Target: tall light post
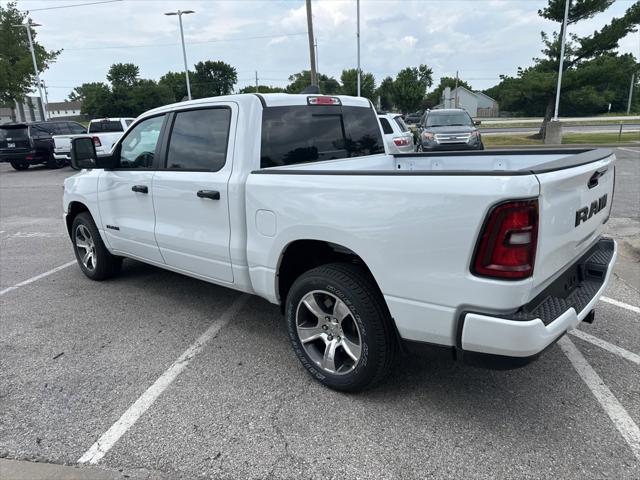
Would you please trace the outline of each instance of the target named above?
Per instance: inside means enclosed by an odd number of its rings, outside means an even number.
[[[565,47],[567,30],[568,26],[568,16],[569,10],[570,0],[565,0],[565,7],[561,41],[561,49],[559,63],[559,68],[557,86],[555,104],[554,115],[553,120],[558,121],[560,94],[562,78],[564,59]]]
[[[357,96],[360,97],[361,95],[361,78],[360,55],[360,2],[361,1],[357,0]]]
[[[167,16],[179,16],[179,22],[181,41],[183,53],[184,66],[185,72],[188,100],[192,100],[190,85],[185,45],[184,38],[182,20],[182,15],[195,13],[194,11],[190,10],[183,11],[179,10],[175,12],[169,12],[163,13]]]
[[[43,26],[41,24],[33,23],[29,17],[26,24],[11,25],[14,27],[22,27],[26,28],[29,44],[30,51],[32,58],[35,74],[36,80],[36,84],[38,89],[42,111],[42,116],[45,121],[48,120],[47,108],[45,100],[42,92],[42,88],[38,69],[36,59],[33,43],[31,32],[31,27]]]

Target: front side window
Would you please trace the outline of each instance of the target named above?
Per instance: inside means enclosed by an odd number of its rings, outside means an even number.
[[[123,139],[120,145],[120,151],[119,168],[152,168],[157,144],[164,119],[164,114],[144,120],[131,129]]]
[[[295,164],[384,153],[384,146],[377,117],[373,109],[364,107],[328,106],[286,106],[282,107],[268,107],[263,110],[261,149],[261,168]]]
[[[76,123],[71,122],[67,124],[72,134],[82,134],[86,133],[86,132],[85,128],[81,125]]]
[[[219,171],[225,164],[231,114],[230,108],[212,108],[199,110],[185,111],[176,113],[170,138],[167,156],[167,169]]]

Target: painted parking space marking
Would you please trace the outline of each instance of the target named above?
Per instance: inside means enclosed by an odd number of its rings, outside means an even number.
[[[30,278],[24,281],[14,285],[6,288],[0,291],[0,296],[27,285],[46,277],[77,263],[76,260],[73,260],[48,271],[38,275]]]
[[[213,339],[224,326],[239,312],[249,299],[249,295],[243,294],[234,300],[230,307],[214,322],[210,325],[208,329],[190,346],[180,356],[125,412],[77,461],[82,464],[97,464],[115,444],[137,421],[187,366],[195,356],[199,354],[207,343]]]
[[[640,356],[623,348],[619,347],[599,338],[580,330],[575,329],[569,332],[570,334],[574,336],[608,351],[633,363],[640,365]]]
[[[567,336],[563,336],[558,342],[558,344],[571,363],[578,374],[585,383],[601,406],[607,414],[630,448],[638,461],[640,461],[640,429],[617,399],[574,344]]]
[[[622,302],[608,297],[602,296],[600,300],[605,302],[631,311],[640,314],[640,307],[639,307]]]
[[[640,150],[636,150],[628,148],[620,147],[617,148],[620,150],[622,150],[634,153],[640,153]]]

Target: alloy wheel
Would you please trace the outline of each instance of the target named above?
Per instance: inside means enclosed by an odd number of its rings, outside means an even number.
[[[81,224],[76,227],[75,238],[76,248],[78,252],[78,256],[86,269],[90,271],[94,271],[96,267],[96,249],[95,242],[88,228],[85,225]]]

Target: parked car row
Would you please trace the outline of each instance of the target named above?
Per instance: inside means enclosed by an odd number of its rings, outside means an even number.
[[[409,114],[404,117],[400,114],[379,114],[379,119],[389,153],[404,153],[451,150],[483,150],[484,146],[480,133],[477,127],[481,122],[474,121],[464,109],[440,109],[438,110],[428,110],[419,117],[419,113]],[[408,124],[414,125],[415,135]]]
[[[113,146],[124,133],[132,122],[134,118],[107,118],[91,120],[87,129],[79,123],[71,121],[54,121],[23,123],[11,123],[0,125],[0,162],[9,162],[15,170],[26,170],[32,165],[44,164],[49,168],[62,168],[70,162],[71,139],[81,136],[88,136],[92,138],[99,156],[108,154]]]
[[[9,162],[15,170],[27,170],[31,165],[44,164],[49,168],[62,168],[68,160],[56,159],[53,154],[54,148],[53,136],[58,135],[81,134],[86,133],[85,127],[77,122],[67,121],[46,121],[48,122],[12,123],[0,125],[0,162]]]

